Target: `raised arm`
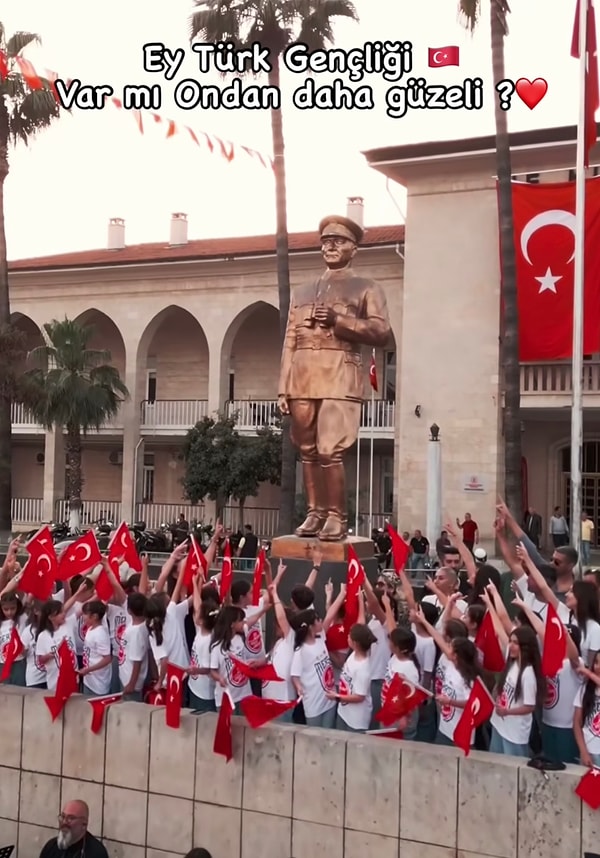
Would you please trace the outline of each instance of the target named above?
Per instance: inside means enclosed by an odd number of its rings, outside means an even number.
[[[176,547],[162,567],[156,584],[155,591],[156,593],[163,592],[166,588],[167,582],[171,573],[174,568],[185,555],[187,547],[185,542]]]
[[[445,527],[452,545],[458,550],[466,570],[469,584],[473,586],[477,570],[474,558],[469,549],[465,546],[460,529],[458,530],[448,522]]]
[[[414,616],[416,621],[425,629],[443,654],[444,653],[451,661],[453,658],[453,651],[451,646],[437,630],[426,620],[421,608],[419,604],[415,610]]]
[[[516,538],[516,539],[524,544],[529,555],[536,566],[543,565],[545,561],[531,540],[524,531],[521,525],[516,520],[502,498],[499,498],[499,502],[496,509],[500,516],[504,518],[508,527]]]
[[[285,609],[280,599],[275,582],[268,587],[269,594],[273,605],[274,605],[275,615],[283,637],[286,638],[291,630],[287,617]]]
[[[326,632],[330,627],[338,614],[339,610],[344,602],[346,597],[346,586],[343,582],[340,586],[340,591],[338,595],[331,605],[326,614],[323,624],[323,631]]]
[[[538,569],[529,554],[523,542],[516,547],[517,557],[524,563],[529,574],[535,582],[538,589],[540,599],[552,605],[553,608],[558,611],[559,607],[559,601],[544,577]]]
[[[305,583],[307,587],[314,591],[322,561],[322,553],[316,544],[312,550],[312,556],[313,566],[309,575]]]
[[[385,624],[385,612],[382,608],[374,592],[371,584],[366,574],[363,585],[367,603],[367,607],[370,613],[383,625]]]

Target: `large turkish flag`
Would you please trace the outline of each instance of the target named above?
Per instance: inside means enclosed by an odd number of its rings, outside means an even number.
[[[572,355],[575,231],[575,182],[551,184],[512,183],[519,323],[519,351],[521,361],[541,361],[568,358]],[[586,179],[585,233],[584,353],[589,354],[600,351],[600,178]]]

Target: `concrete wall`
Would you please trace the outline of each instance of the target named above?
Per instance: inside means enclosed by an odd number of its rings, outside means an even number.
[[[245,727],[241,719],[234,719],[234,760],[228,764],[212,752],[216,716],[183,714],[179,732],[165,727],[163,709],[129,703],[111,707],[100,735],[90,733],[91,707],[82,697],[73,698],[58,721],[52,724],[41,693],[17,689],[0,690],[0,845],[17,843],[17,858],[36,858],[44,842],[55,834],[56,817],[62,801],[80,797],[91,805],[90,831],[102,836],[112,858],[177,858],[194,845],[207,847],[215,858],[369,858],[582,858],[584,851],[595,850],[600,836],[600,815],[583,806],[572,791],[583,771],[575,767],[543,777],[520,760],[473,752],[467,759],[457,750],[304,728],[266,726],[257,732]]]

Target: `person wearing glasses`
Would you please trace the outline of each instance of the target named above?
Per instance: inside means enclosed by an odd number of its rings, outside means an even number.
[[[58,817],[58,834],[44,845],[38,858],[108,858],[108,852],[101,842],[88,831],[89,811],[88,805],[84,802],[79,800],[67,802]]]
[[[295,534],[301,537],[316,537],[325,542],[339,542],[347,536],[347,498],[343,455],[357,441],[364,393],[365,372],[362,356],[362,346],[383,348],[391,337],[391,331],[385,294],[380,285],[352,268],[352,262],[363,235],[363,229],[348,217],[328,216],[319,225],[321,251],[327,269],[316,281],[306,283],[294,289],[291,299],[282,355],[277,405],[283,415],[291,415],[291,437],[301,456],[308,515]]]

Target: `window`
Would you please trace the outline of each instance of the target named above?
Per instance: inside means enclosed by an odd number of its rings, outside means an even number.
[[[389,402],[395,402],[396,398],[396,351],[384,351],[384,399]]]
[[[142,485],[142,503],[154,503],[154,489],[155,471],[154,454],[144,454]]]
[[[157,376],[155,370],[147,370],[146,398],[149,403],[154,403],[156,399],[157,385]]]
[[[235,398],[235,376],[234,372],[230,372],[229,375],[228,401],[233,402]]]
[[[394,489],[394,480],[393,471],[394,461],[393,457],[386,456],[382,458],[381,471],[381,497],[382,507],[381,511],[386,514],[391,514],[393,509]]]

